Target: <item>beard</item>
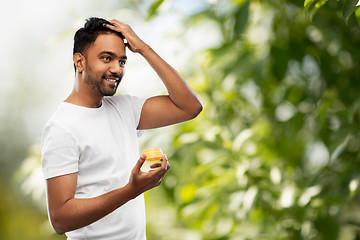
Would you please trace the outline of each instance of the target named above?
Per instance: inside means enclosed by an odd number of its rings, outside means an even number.
[[[119,85],[121,80],[121,76],[116,74],[110,75],[103,75],[99,77],[92,73],[93,72],[89,69],[88,68],[88,73],[84,80],[85,83],[89,85],[92,90],[96,93],[102,96],[112,96],[116,93],[118,85]],[[107,83],[107,78],[116,78],[120,79],[120,80],[116,82],[116,86],[109,86]]]

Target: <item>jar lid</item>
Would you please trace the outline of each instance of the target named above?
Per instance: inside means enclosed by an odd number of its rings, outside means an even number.
[[[163,154],[160,148],[154,148],[150,149],[147,149],[142,152],[146,155],[146,161],[156,161],[162,159],[162,156]]]

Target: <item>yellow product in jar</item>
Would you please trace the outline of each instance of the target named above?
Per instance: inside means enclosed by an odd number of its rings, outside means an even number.
[[[163,153],[161,149],[159,148],[150,148],[152,149],[147,149],[142,152],[146,155],[146,159],[144,163],[141,168],[141,171],[146,172],[156,169],[157,168],[151,168],[150,166],[155,164],[158,163],[162,164]]]

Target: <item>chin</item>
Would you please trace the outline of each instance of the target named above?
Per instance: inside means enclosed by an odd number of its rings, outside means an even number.
[[[116,91],[112,93],[104,93],[101,95],[106,96],[114,96],[116,92]]]
[[[113,89],[108,89],[110,88],[105,89],[103,88],[98,90],[101,90],[99,91],[102,96],[112,96],[116,94],[117,90],[117,88]]]

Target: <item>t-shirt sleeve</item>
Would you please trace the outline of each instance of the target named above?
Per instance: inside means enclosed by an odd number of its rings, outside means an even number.
[[[133,114],[133,118],[135,123],[136,129],[139,124],[140,119],[141,115],[142,108],[144,104],[147,99],[145,98],[141,98],[134,96],[129,96],[128,94],[128,96],[130,100]],[[144,130],[137,130],[137,136],[140,137],[146,131]]]
[[[54,177],[72,173],[78,172],[79,153],[79,149],[75,139],[72,136],[67,130],[61,127],[54,124],[48,124],[45,128],[42,138],[41,147],[42,156],[41,158],[43,175],[44,179],[48,179]]]
[[[112,104],[118,109],[120,114],[131,127],[137,129],[140,119],[142,109],[144,104],[147,99],[145,98],[140,98],[136,96],[132,96],[127,94],[121,94],[111,97],[107,98],[106,100],[108,101]],[[145,130],[137,130],[137,133],[138,137],[141,136],[144,131]]]
[[[133,115],[134,113],[135,126],[138,126],[140,119],[142,108],[146,100],[145,98],[132,97],[131,100],[132,98]]]

